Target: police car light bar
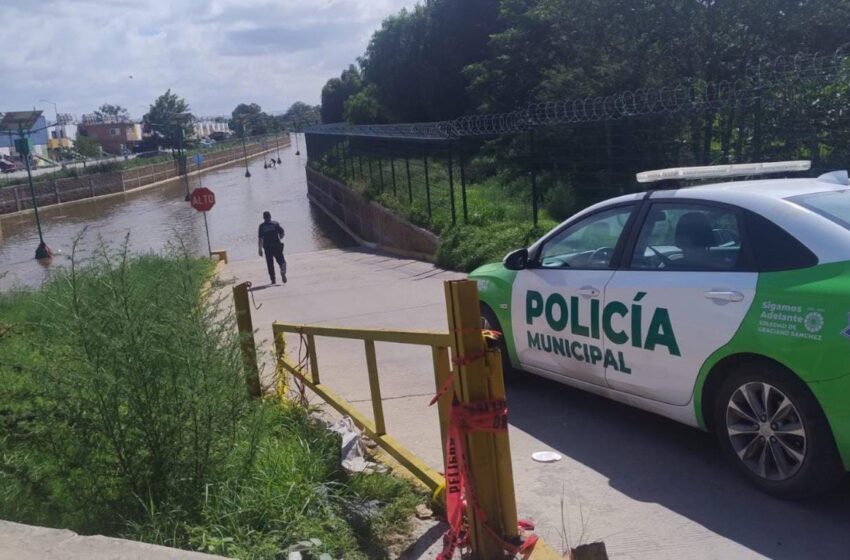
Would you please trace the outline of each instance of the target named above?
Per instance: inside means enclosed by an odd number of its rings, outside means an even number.
[[[746,164],[736,164],[712,166],[684,167],[654,170],[637,173],[636,178],[639,183],[647,183],[673,179],[702,179],[746,176],[809,170],[811,166],[811,161],[805,160],[770,162]]]

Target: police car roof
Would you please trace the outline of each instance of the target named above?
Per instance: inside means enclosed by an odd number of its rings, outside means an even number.
[[[830,191],[847,190],[850,186],[826,179],[818,178],[797,178],[793,179],[781,178],[740,181],[732,181],[685,186],[674,189],[663,189],[651,191],[654,198],[683,196],[701,198],[722,200],[732,192],[780,199],[784,199],[799,195]]]

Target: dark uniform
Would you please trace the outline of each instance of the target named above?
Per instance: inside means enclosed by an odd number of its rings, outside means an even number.
[[[275,283],[275,276],[274,261],[276,261],[281,271],[282,280],[286,282],[286,262],[283,253],[284,246],[281,239],[284,235],[284,231],[278,222],[271,220],[260,223],[258,233],[259,237],[262,241],[269,275],[271,282]]]

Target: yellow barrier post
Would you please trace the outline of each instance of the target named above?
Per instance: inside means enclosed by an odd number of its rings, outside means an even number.
[[[278,398],[282,400],[287,397],[288,387],[288,379],[287,372],[283,365],[283,360],[285,356],[285,350],[286,346],[285,339],[285,334],[282,332],[273,331],[276,358],[275,365],[275,379],[276,391]]]
[[[246,282],[233,286],[234,303],[238,330],[241,340],[241,349],[246,370],[246,381],[250,396],[260,397],[262,393],[257,362],[257,357],[248,291],[251,283]]]
[[[451,374],[451,369],[449,357],[449,349],[446,347],[436,346],[432,346],[432,356],[435,380],[435,390],[438,391],[446,384]],[[448,391],[439,397],[437,402],[439,422],[443,455],[443,464],[445,464],[446,454],[446,439],[448,422],[452,401],[452,392]]]
[[[375,430],[378,435],[386,435],[386,430],[380,386],[378,375],[377,362],[374,341],[364,340],[371,399],[372,401]]]
[[[458,364],[455,369],[455,390],[461,402],[477,402],[505,396],[502,381],[494,383],[491,376],[501,377],[501,370],[493,372],[485,359],[475,359],[487,349],[480,327],[480,314],[477,284],[469,279],[445,282],[445,291],[453,354]],[[467,458],[472,492],[477,499],[489,525],[498,533],[511,540],[518,536],[518,529],[514,488],[510,467],[510,451],[506,434],[477,433],[473,432],[466,435]],[[491,559],[502,558],[506,555],[501,544],[486,531],[470,506],[467,512],[469,522],[472,557],[476,559]]]

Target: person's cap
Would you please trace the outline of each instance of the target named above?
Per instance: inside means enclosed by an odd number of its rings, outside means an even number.
[[[263,218],[267,220],[271,219],[271,215],[269,211],[264,211],[263,214]]]

